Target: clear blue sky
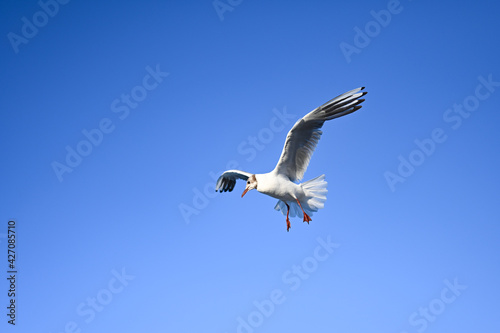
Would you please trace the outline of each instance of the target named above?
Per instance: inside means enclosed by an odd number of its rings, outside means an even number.
[[[1,195],[0,244],[2,276],[7,276],[7,221],[15,219],[17,234],[16,327],[7,324],[8,280],[0,282],[0,326],[4,332],[259,332],[499,332],[500,218],[499,192],[500,58],[498,5],[491,1],[471,2],[439,1],[218,1],[169,1],[102,2],[4,1],[0,6],[1,54]],[[214,194],[214,178],[229,165],[254,173],[269,172],[276,164],[287,132],[296,120],[327,100],[361,85],[369,92],[361,111],[328,123],[303,180],[326,174],[329,192],[326,204],[308,225],[295,218],[288,234],[284,216],[272,209],[277,201],[253,191],[241,199],[242,183],[232,193]]]

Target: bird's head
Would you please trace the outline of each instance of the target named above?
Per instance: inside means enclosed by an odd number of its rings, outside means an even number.
[[[246,187],[241,197],[242,197],[249,191],[257,188],[257,180],[255,174],[252,174],[247,180]]]

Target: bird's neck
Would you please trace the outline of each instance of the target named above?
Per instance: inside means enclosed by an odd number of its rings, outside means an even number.
[[[257,182],[257,191],[267,194],[272,188],[273,185],[275,180],[275,177],[271,171],[270,173],[260,174],[255,174],[255,175]]]

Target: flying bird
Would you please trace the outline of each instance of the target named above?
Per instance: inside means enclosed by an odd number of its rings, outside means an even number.
[[[234,190],[237,178],[246,181],[246,186],[241,196],[242,197],[250,190],[255,189],[259,192],[278,199],[275,209],[286,215],[287,231],[291,228],[289,217],[299,216],[303,212],[303,222],[309,223],[314,212],[324,207],[327,192],[327,184],[324,174],[308,181],[296,183],[302,179],[322,133],[321,129],[325,121],[335,119],[354,112],[361,108],[362,98],[367,92],[363,91],[364,86],[345,93],[329,101],[312,111],[296,122],[287,135],[284,147],[276,167],[271,172],[263,174],[253,174],[245,171],[233,170],[226,171],[218,178],[215,191],[224,192]]]

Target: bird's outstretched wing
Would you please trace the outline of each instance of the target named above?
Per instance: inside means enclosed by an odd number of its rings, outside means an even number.
[[[242,179],[246,181],[252,174],[247,172],[236,170],[228,170],[223,173],[218,179],[216,185],[215,191],[224,192],[228,191],[231,192],[234,188],[236,183],[236,179]]]
[[[365,87],[361,87],[345,93],[331,100],[312,111],[295,123],[292,129],[288,133],[284,147],[278,163],[275,168],[275,171],[288,177],[291,181],[301,180],[306,170],[314,150],[322,134],[321,128],[325,121],[337,118],[351,113],[361,108],[360,104],[365,100],[360,98],[367,93],[362,91]]]

